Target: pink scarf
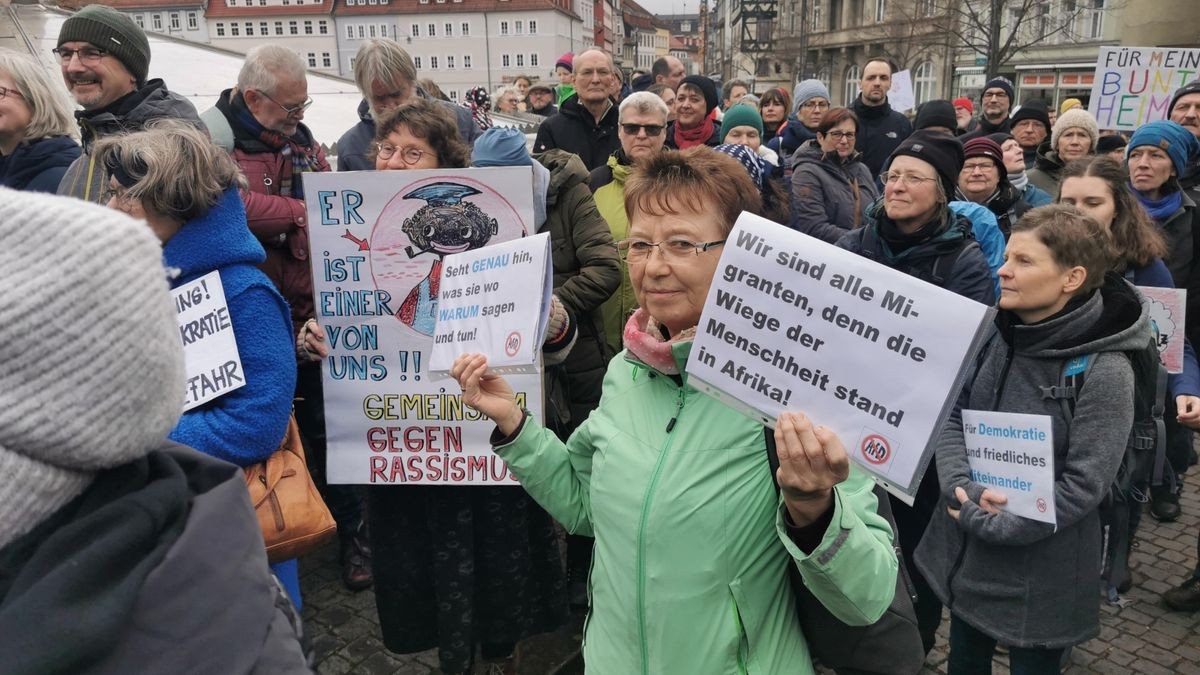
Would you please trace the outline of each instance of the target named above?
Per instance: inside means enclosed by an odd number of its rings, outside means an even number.
[[[696,327],[691,327],[667,339],[661,326],[644,308],[638,308],[631,316],[623,330],[623,339],[625,347],[644,364],[664,374],[671,375],[678,375],[680,371],[672,352],[673,345],[690,341],[695,337]]]

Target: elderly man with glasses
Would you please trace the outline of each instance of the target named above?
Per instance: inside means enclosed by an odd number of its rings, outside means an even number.
[[[576,93],[562,102],[558,114],[548,118],[539,126],[533,150],[540,153],[555,148],[565,150],[579,156],[589,171],[605,164],[609,156],[621,146],[617,132],[618,118],[617,106],[609,96],[615,70],[611,56],[600,49],[590,48],[574,57],[574,84]]]
[[[109,178],[89,152],[94,141],[105,136],[142,130],[150,121],[163,118],[177,118],[200,128],[204,126],[192,104],[181,96],[168,90],[162,79],[147,80],[151,54],[146,34],[126,15],[104,5],[88,5],[63,22],[53,54],[59,62],[67,90],[82,109],[75,113],[80,127],[83,152],[68,168],[58,187],[58,193],[101,204]]]

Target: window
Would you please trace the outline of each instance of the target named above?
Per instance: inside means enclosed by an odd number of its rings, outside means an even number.
[[[530,67],[539,67],[539,55],[536,53],[532,53],[529,57]]]
[[[218,37],[224,37],[226,33],[225,32],[225,24],[219,21],[216,25],[216,33]]]
[[[919,104],[935,98],[936,79],[933,65],[930,61],[925,61],[918,65],[913,71],[914,98],[915,102]]]
[[[153,31],[161,31],[163,27],[161,14],[153,14],[152,18]]]
[[[815,31],[823,30],[824,26],[822,26],[823,10],[823,0],[812,0],[812,17],[810,30]]]
[[[433,70],[438,69],[438,56],[429,56],[430,69]]]
[[[347,39],[355,39],[355,31],[353,25],[346,25],[346,35]]]
[[[529,34],[537,34],[537,20],[529,20],[528,25],[528,30]]]
[[[500,21],[500,35],[509,35],[509,21]]]
[[[239,24],[235,22],[231,22],[230,27],[230,36],[240,36],[240,28]]]
[[[420,29],[418,24],[411,24],[410,28],[412,37],[420,37]]]
[[[885,0],[876,0],[875,5],[875,22],[880,23],[884,22],[886,13],[886,4]]]
[[[142,14],[138,14],[133,17],[136,25],[144,30],[145,26],[144,25],[144,18]]]
[[[524,54],[516,54],[516,66],[519,68],[524,66]]]
[[[284,34],[283,25],[282,21],[275,21],[274,24],[274,34],[280,36]]]
[[[422,4],[428,4],[429,0],[420,0],[418,1]]]
[[[289,20],[289,35],[298,35],[299,33],[297,20]]]
[[[462,59],[464,69],[472,69],[472,58],[470,54],[464,55]]]
[[[261,21],[259,27],[259,35],[266,36],[270,34],[269,29],[269,24],[265,21]]]
[[[851,65],[846,70],[844,85],[844,104],[848,107],[856,98],[858,94],[861,79],[859,67],[856,65]]]
[[[1099,39],[1103,38],[1104,32],[1104,24],[1105,4],[1104,0],[1090,0],[1089,4],[1090,6],[1086,14],[1086,29],[1085,36],[1090,39]]]
[[[462,22],[460,28],[460,35],[465,37],[470,35],[470,26],[469,22]]]
[[[255,34],[253,22],[245,22],[245,36],[252,36]]]
[[[387,38],[389,34],[389,29],[387,24],[379,24],[379,33],[382,38]],[[392,32],[394,36],[394,29]]]
[[[518,35],[523,34],[524,22],[520,20],[514,21],[514,33]]]
[[[452,70],[455,68],[455,57],[452,55],[448,55],[446,58],[446,68]]]
[[[259,0],[259,6],[266,6],[266,0]]]
[[[181,18],[178,13],[172,12],[170,15],[170,29],[176,31],[181,30]]]
[[[357,24],[357,31],[359,39],[366,39],[366,32],[365,25],[361,24]]]
[[[348,66],[350,70],[353,70],[354,66],[356,62],[356,57],[351,56],[353,57],[349,57],[348,62]]]
[[[316,54],[310,51],[307,55],[307,59],[308,67],[315,68],[317,63],[316,58]]]
[[[935,15],[936,11],[936,7],[935,0],[920,0],[918,11],[920,16],[931,17]]]
[[[448,94],[451,101],[458,102],[458,90],[452,90]]]
[[[310,20],[304,20],[304,34],[309,35],[313,35],[313,22]]]
[[[502,56],[502,67],[506,68],[510,68],[510,57],[507,53]]]
[[[444,24],[444,30],[443,32],[446,37],[451,37],[453,33],[453,24],[448,22]]]
[[[418,70],[422,69],[422,57],[418,56],[413,57],[414,63],[414,67]]]
[[[324,68],[332,68],[332,63],[331,54],[328,52],[322,52],[322,64]]]
[[[252,0],[245,0],[244,4],[248,7],[252,5]]]
[[[372,24],[368,26],[368,34],[370,38],[377,38],[376,25]]]
[[[327,21],[321,20],[318,25],[319,25],[318,34],[325,35],[329,34]]]
[[[427,37],[436,37],[437,33],[436,32],[436,25],[433,23],[429,23],[427,26]]]

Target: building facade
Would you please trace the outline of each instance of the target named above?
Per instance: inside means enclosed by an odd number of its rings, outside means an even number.
[[[90,4],[104,4],[127,14],[145,31],[202,43],[208,42],[208,28],[205,19],[205,0],[110,0],[103,2],[85,1],[65,2],[60,5],[63,9],[78,9]]]
[[[302,57],[309,69],[328,74],[337,74],[337,41],[334,33],[333,0],[209,0],[206,13],[209,37],[208,43],[213,46],[244,53],[260,45],[275,44],[291,49]]]

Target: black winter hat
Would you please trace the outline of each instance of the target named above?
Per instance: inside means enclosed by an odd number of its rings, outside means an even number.
[[[930,100],[918,106],[914,127],[916,129],[923,129],[933,126],[940,126],[948,128],[953,133],[957,126],[957,121],[954,106],[949,100]]]
[[[887,166],[898,156],[910,156],[921,160],[931,165],[938,175],[948,199],[953,199],[958,180],[964,161],[964,153],[963,146],[956,137],[944,133],[925,130],[919,130],[914,132],[900,144],[888,159]]]
[[[712,112],[719,104],[718,91],[715,83],[710,78],[699,75],[688,75],[681,81],[680,86],[686,85],[690,85],[695,87],[701,91],[704,97],[706,105],[706,114]]]
[[[1011,116],[1011,127],[1015,127],[1018,122],[1025,120],[1030,119],[1040,122],[1044,126],[1047,136],[1052,132],[1047,105],[1044,100],[1036,99],[1021,105],[1019,109]]]
[[[1200,78],[1187,83],[1176,91],[1173,96],[1168,107],[1168,114],[1174,107],[1177,101],[1182,97],[1189,94],[1200,93]]]
[[[643,74],[634,78],[631,83],[631,90],[634,92],[646,91],[653,83],[653,77],[649,74]]]
[[[1126,147],[1128,143],[1127,139],[1122,134],[1110,134],[1112,135],[1102,136],[1098,139],[1096,149],[1096,155],[1102,155]]]
[[[151,54],[146,34],[129,16],[107,6],[96,4],[86,6],[62,23],[56,46],[60,46],[67,42],[78,41],[86,42],[111,54],[127,68],[141,87],[146,81]]]
[[[984,96],[988,89],[997,88],[1003,89],[1006,93],[1011,105],[1014,98],[1014,91],[1011,81],[1004,77],[996,77],[988,81],[980,93],[980,101],[984,100]]]

